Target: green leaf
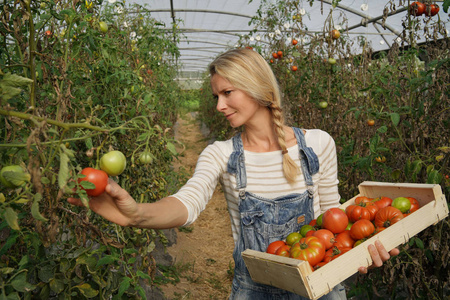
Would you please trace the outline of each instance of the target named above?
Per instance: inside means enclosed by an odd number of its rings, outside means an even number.
[[[15,276],[11,282],[12,287],[17,291],[20,292],[29,292],[35,289],[35,286],[31,284],[27,281],[27,272],[23,271],[25,272],[22,272],[16,276]]]
[[[444,0],[444,2],[442,6],[445,13],[448,13],[448,9],[450,5],[450,0]]]
[[[125,276],[122,280],[119,286],[118,295],[118,296],[122,296],[124,293],[130,286],[131,279],[130,278]]]
[[[415,241],[416,246],[421,249],[423,250],[424,249],[424,245],[423,241],[419,238],[416,238]]]
[[[66,185],[70,177],[69,170],[69,160],[70,162],[68,155],[64,152],[60,152],[60,167],[58,175],[58,184],[60,189],[63,189]]]
[[[38,270],[38,276],[40,280],[46,283],[49,283],[52,278],[53,280],[53,278],[55,274],[54,267],[51,265],[48,264],[43,266]]]
[[[87,283],[85,283],[75,286],[75,288],[79,289],[79,290],[85,297],[90,298],[96,297],[98,294],[99,293],[98,290],[93,289],[91,285]]]
[[[57,294],[61,293],[64,290],[65,286],[64,281],[61,279],[52,278],[49,283],[50,287],[51,290]]]
[[[392,123],[393,123],[393,125],[397,127],[400,121],[400,115],[397,113],[391,113],[390,115]]]
[[[146,279],[150,281],[151,283],[152,279],[148,274],[147,274],[139,270],[136,273],[136,275],[144,279]]]
[[[102,258],[98,260],[97,265],[97,267],[102,265],[109,264],[113,263],[113,262],[117,261],[117,258],[111,255],[106,255],[108,256],[102,257]]]
[[[14,230],[20,230],[20,228],[18,222],[18,216],[16,212],[10,207],[7,207],[5,210],[5,218],[9,226]]]
[[[14,74],[6,73],[0,80],[0,99],[8,100],[20,94],[24,88],[26,88],[33,82],[31,79]]]
[[[34,196],[34,200],[31,207],[31,213],[34,218],[39,221],[46,222],[49,220],[43,216],[42,215],[39,210],[39,203],[42,198],[42,196],[40,193],[36,193]]]
[[[382,133],[386,133],[387,131],[387,126],[384,125],[382,126],[377,129],[377,132]]]
[[[177,155],[178,154],[175,147],[173,143],[169,142],[166,145],[167,149],[174,155]]]

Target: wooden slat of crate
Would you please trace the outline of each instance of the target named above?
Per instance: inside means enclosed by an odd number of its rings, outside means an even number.
[[[421,208],[407,217],[336,259],[314,272],[304,262],[289,258],[279,257],[269,254],[251,250],[247,250],[243,252],[244,259],[254,281],[282,288],[312,299],[317,299],[332,290],[332,288],[357,272],[360,266],[368,266],[373,263],[367,247],[379,239],[388,251],[408,241],[411,237],[448,216],[448,208],[446,200],[439,185],[419,184],[411,184],[407,183],[401,184],[373,182],[364,182],[359,186],[360,196],[366,196],[371,198],[385,196],[392,198],[401,196],[414,197],[421,203]],[[341,209],[353,203],[356,196],[343,204]]]
[[[305,275],[312,273],[311,267],[310,267],[308,262],[291,258],[274,255],[249,249],[247,249],[242,254],[243,258],[252,278],[255,282],[259,282],[270,285],[302,295],[308,295],[310,292],[306,290],[308,287],[301,283],[305,281]]]

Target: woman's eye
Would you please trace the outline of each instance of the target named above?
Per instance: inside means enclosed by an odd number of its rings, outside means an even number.
[[[232,92],[230,91],[225,91],[224,94],[226,95],[228,95]]]

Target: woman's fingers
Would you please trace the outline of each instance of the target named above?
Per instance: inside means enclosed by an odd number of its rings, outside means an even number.
[[[382,266],[385,261],[389,260],[391,256],[395,256],[399,254],[399,249],[397,248],[392,249],[390,252],[387,251],[381,242],[377,240],[372,246],[372,244],[368,246],[368,250],[371,256],[373,262],[371,266],[367,267],[360,267],[358,270],[360,274],[367,274],[369,268],[380,267]]]
[[[78,206],[84,206],[80,199],[76,198],[69,197],[67,200],[70,204]]]

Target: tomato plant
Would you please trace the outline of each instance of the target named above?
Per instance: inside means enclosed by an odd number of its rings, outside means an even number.
[[[285,242],[281,240],[276,240],[278,241],[271,242],[268,246],[266,250],[266,252],[271,254],[275,254],[278,249],[279,248],[284,245],[286,245],[286,243]]]
[[[374,224],[370,221],[366,219],[360,219],[353,224],[350,230],[350,235],[354,240],[358,240],[369,237],[370,236],[374,233],[375,229],[375,228]]]
[[[107,184],[108,180],[108,175],[105,171],[92,168],[88,167],[83,169],[80,174],[84,175],[86,176],[79,177],[78,181],[89,196],[97,196],[103,193]],[[84,182],[89,182],[93,184],[95,188],[90,188],[89,186],[85,188],[84,186]]]
[[[374,222],[376,227],[384,227],[386,228],[394,224],[402,219],[403,219],[404,215],[403,214],[400,210],[396,208],[391,206],[387,206],[379,210],[375,217]]]
[[[313,267],[323,259],[325,255],[325,247],[321,240],[316,237],[312,236],[310,237],[306,237],[301,239],[298,243],[294,244],[291,248],[291,257],[302,260],[308,261],[312,267]]]
[[[115,150],[107,153],[102,156],[100,160],[100,168],[104,171],[110,176],[115,176],[119,175],[125,170],[126,166],[126,158],[125,156],[122,152]]]
[[[322,221],[322,227],[329,230],[334,233],[339,233],[345,230],[349,222],[348,217],[344,211],[343,211],[339,208],[330,208],[323,214]]]

